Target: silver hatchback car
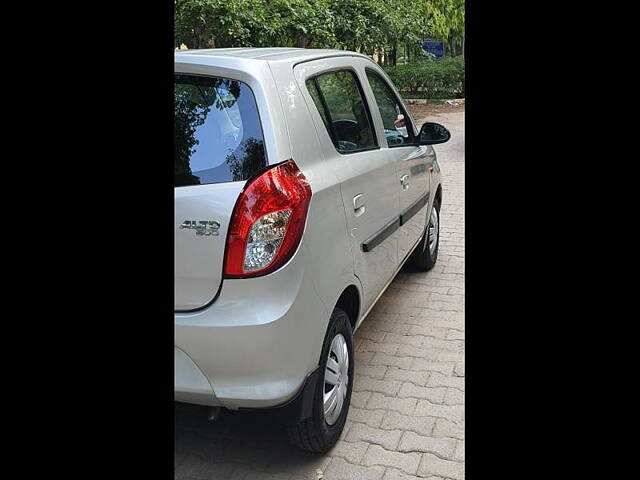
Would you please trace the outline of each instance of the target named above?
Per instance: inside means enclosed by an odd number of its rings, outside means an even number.
[[[305,450],[324,453],[336,442],[346,421],[354,378],[353,334],[406,261],[410,259],[420,271],[432,268],[437,259],[442,191],[440,169],[432,145],[449,140],[449,132],[439,124],[427,123],[418,131],[393,84],[381,68],[367,56],[348,51],[281,48],[234,48],[176,52],[175,57],[175,401],[211,406],[213,418],[222,409],[262,409],[287,425],[291,440]]]

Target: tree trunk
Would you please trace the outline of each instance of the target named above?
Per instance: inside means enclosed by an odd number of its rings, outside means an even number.
[[[198,49],[200,48],[199,35],[197,29],[193,29],[193,41],[194,49]]]
[[[302,34],[298,33],[297,35],[296,33],[296,46],[299,48],[306,48],[307,42],[307,41],[306,37]]]

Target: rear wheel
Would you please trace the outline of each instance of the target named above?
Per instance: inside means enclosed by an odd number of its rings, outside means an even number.
[[[296,424],[291,425],[287,428],[290,440],[301,449],[316,453],[323,453],[329,450],[336,442],[344,427],[349,408],[352,389],[354,364],[352,331],[349,318],[344,311],[336,307],[332,314],[324,341],[319,368],[321,373],[315,392],[312,413],[310,417]]]
[[[438,199],[435,198],[423,237],[419,244],[414,251],[412,257],[414,265],[420,270],[427,271],[433,268],[437,260],[439,246],[440,212],[440,205]]]

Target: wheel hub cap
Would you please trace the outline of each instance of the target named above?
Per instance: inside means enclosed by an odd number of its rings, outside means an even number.
[[[428,227],[428,247],[431,255],[434,256],[435,252],[438,241],[439,227],[439,221],[437,209],[433,208],[431,214]]]
[[[343,335],[339,333],[334,338],[331,344],[326,365],[324,379],[324,395],[323,399],[325,420],[329,425],[333,425],[339,417],[342,410],[347,392],[349,379],[348,375],[349,365],[349,355],[346,341]]]

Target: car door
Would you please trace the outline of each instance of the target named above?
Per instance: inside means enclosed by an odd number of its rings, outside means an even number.
[[[369,102],[362,89],[364,77],[364,60],[347,57],[338,57],[306,62],[296,66],[294,70],[296,77],[313,118],[320,141],[327,168],[335,173],[336,181],[340,182],[344,211],[331,214],[345,215],[355,271],[363,289],[362,312],[367,311],[393,276],[398,266],[398,213],[399,209],[395,162],[380,147],[380,141],[371,118]]]
[[[410,253],[425,231],[430,193],[430,172],[435,158],[431,147],[416,145],[417,140],[413,122],[399,97],[385,77],[384,73],[372,64],[366,67],[367,84],[375,100],[375,105],[372,109],[374,121],[381,122],[384,133],[384,141],[382,147],[396,165],[396,181],[394,185],[399,195],[400,217],[400,225],[398,239],[398,258],[401,263]]]

